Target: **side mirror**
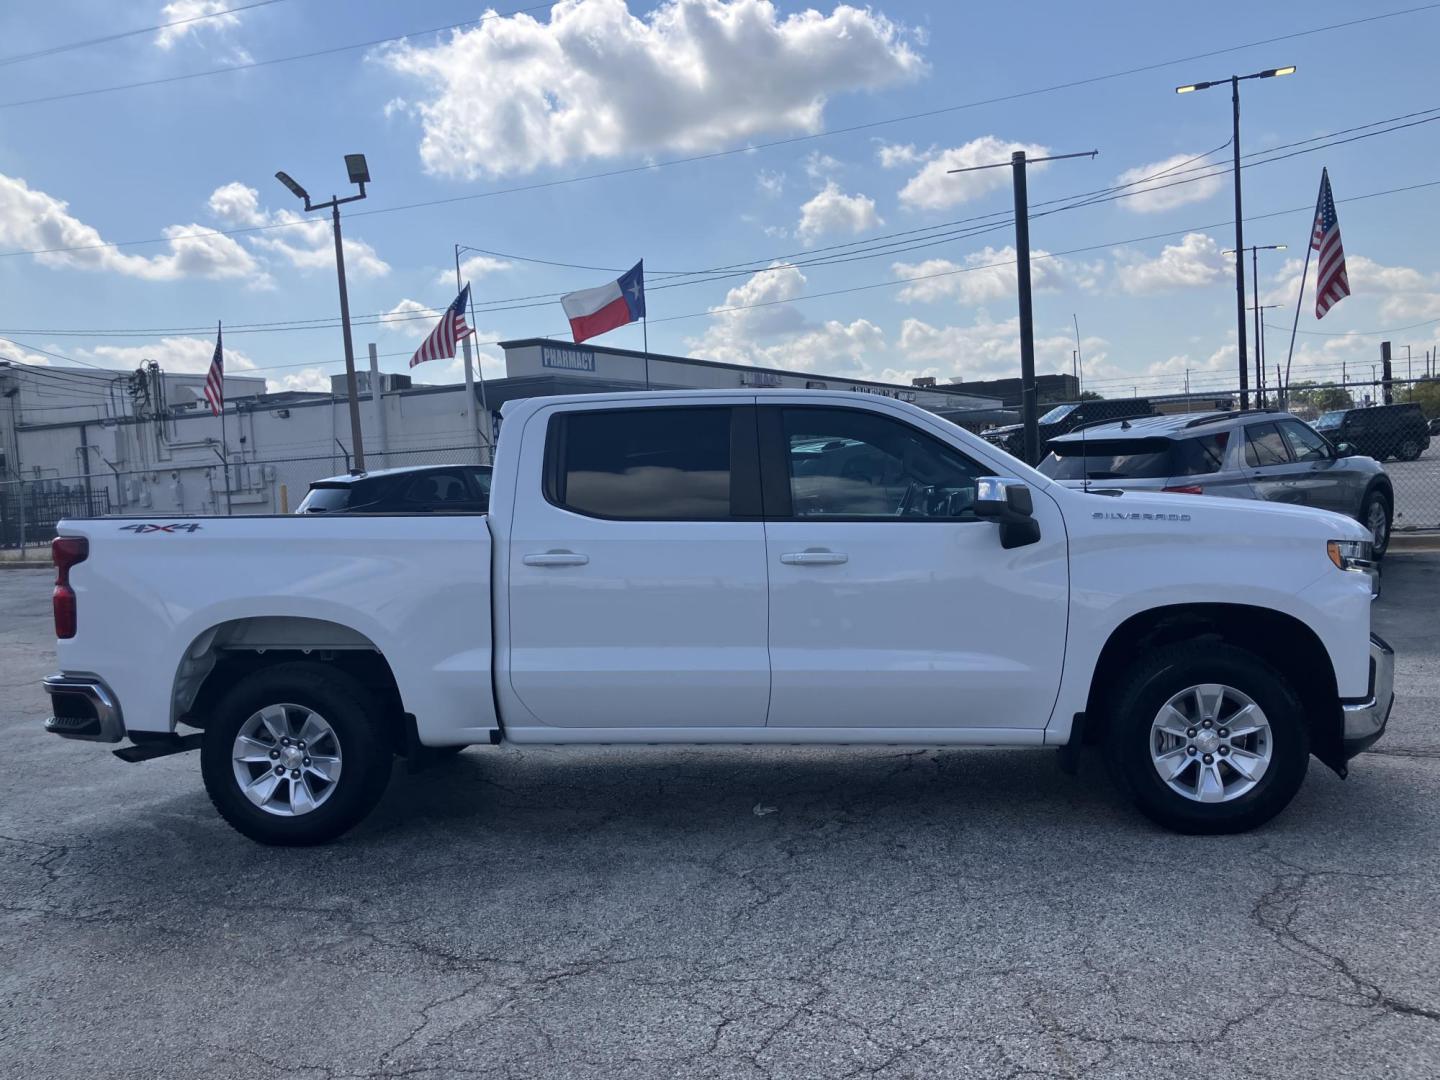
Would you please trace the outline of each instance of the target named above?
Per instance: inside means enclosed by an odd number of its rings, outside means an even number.
[[[1352,444],[1348,442],[1342,441],[1337,444],[1335,448],[1338,456],[1342,458],[1356,455],[1356,450]]]
[[[1033,516],[1033,496],[1028,486],[1019,480],[996,477],[982,477],[977,479],[976,497],[973,509],[976,516],[983,519],[996,521],[1000,527],[1000,537],[1002,548],[1009,549],[1038,542],[1041,534],[1038,523]]]

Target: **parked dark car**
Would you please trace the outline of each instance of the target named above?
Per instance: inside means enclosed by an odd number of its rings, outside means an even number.
[[[1315,427],[1333,443],[1348,443],[1359,453],[1382,461],[1388,458],[1410,461],[1416,460],[1430,445],[1430,431],[1419,403],[1411,403],[1348,409],[1324,413],[1316,420]]]
[[[304,499],[297,508],[296,513],[378,513],[483,512],[487,511],[492,467],[475,465],[427,465],[380,470],[332,477],[312,482]]]
[[[1155,410],[1148,398],[1132,398],[1098,399],[1057,405],[1040,415],[1038,422],[1039,434],[1039,446],[1043,449],[1050,439],[1069,432],[1081,426],[1098,422],[1153,415]],[[1023,456],[1024,436],[1023,425],[1016,424],[992,429],[982,433],[982,437],[1017,457]]]
[[[1394,488],[1382,465],[1345,444],[1333,445],[1310,426],[1287,412],[1257,411],[1155,416],[1093,426],[1055,438],[1038,467],[1041,473],[1070,487],[1168,492],[1268,500],[1334,511],[1356,519],[1372,531],[1374,558],[1380,558],[1388,547],[1394,508]]]

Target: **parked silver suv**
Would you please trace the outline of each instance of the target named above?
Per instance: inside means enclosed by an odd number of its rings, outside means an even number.
[[[1378,461],[1356,454],[1347,442],[1334,445],[1299,418],[1277,410],[1151,416],[1089,426],[1049,440],[1039,471],[1071,487],[1091,486],[1271,500],[1332,510],[1353,517],[1372,530],[1375,558],[1380,558],[1388,546],[1394,503],[1391,481]]]

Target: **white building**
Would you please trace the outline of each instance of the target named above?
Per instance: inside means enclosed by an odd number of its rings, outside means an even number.
[[[265,393],[262,378],[227,375],[224,424],[203,401],[204,375],[174,375],[153,367],[134,373],[0,363],[0,448],[0,543],[15,543],[18,514],[25,513],[27,536],[36,537],[63,515],[118,513],[282,513],[294,508],[312,480],[346,471],[355,464],[344,377],[334,378],[331,393]],[[370,371],[357,372],[366,468],[459,461],[485,463],[500,427],[499,408],[510,398],[647,388],[811,387],[877,394],[906,400],[961,421],[999,419],[999,401],[938,387],[916,387],[538,339],[504,342],[507,377],[476,384],[474,408],[467,411],[464,385],[414,386],[405,375],[379,375],[379,394],[372,394]],[[16,505],[22,480],[29,501]]]

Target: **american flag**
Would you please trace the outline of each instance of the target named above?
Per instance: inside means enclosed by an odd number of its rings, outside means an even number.
[[[1336,302],[1350,294],[1350,289],[1337,215],[1328,175],[1328,169],[1324,169],[1313,228],[1311,246],[1317,253],[1316,317],[1321,319]]]
[[[224,369],[221,326],[217,323],[217,342],[205,384],[204,395],[212,410],[213,415],[220,416],[224,402]]]
[[[465,323],[465,309],[468,302],[469,286],[468,283],[442,315],[440,321],[416,351],[409,362],[411,369],[423,362],[439,358],[451,358],[455,356],[458,341],[473,332]]]

